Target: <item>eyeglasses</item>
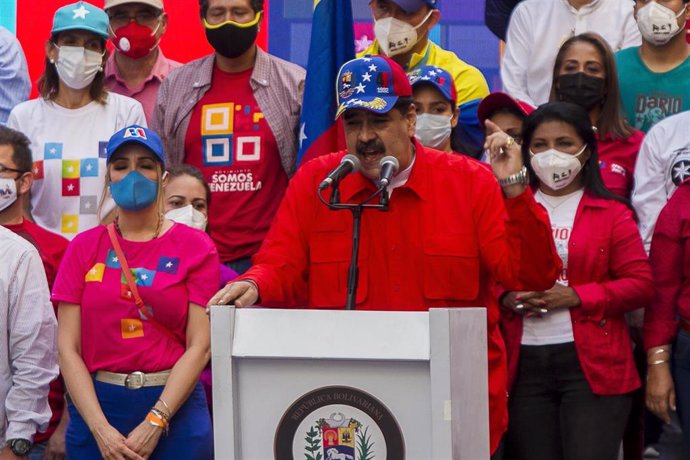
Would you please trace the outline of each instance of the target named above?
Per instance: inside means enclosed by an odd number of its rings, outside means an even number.
[[[139,12],[134,15],[130,15],[123,11],[124,12],[117,12],[110,16],[109,19],[112,27],[117,28],[128,24],[133,20],[139,24],[139,25],[150,26],[154,25],[161,15],[161,13],[150,11],[143,11]]]

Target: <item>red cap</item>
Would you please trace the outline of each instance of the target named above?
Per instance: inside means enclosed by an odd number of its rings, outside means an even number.
[[[512,108],[521,113],[526,117],[536,109],[526,102],[520,101],[503,92],[493,92],[482,100],[478,107],[477,112],[478,119],[483,124],[488,117],[496,110],[500,108]]]

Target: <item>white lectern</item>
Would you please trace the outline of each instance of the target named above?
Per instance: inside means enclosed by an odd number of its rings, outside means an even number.
[[[484,460],[489,458],[486,311],[480,308],[434,309],[429,312],[388,312],[319,310],[237,309],[227,306],[213,306],[211,310],[215,458],[225,460],[386,460],[430,460],[435,459]]]

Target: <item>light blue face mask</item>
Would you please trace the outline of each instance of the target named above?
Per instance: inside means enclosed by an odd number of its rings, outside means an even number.
[[[147,178],[134,169],[118,182],[112,182],[110,185],[110,192],[115,202],[120,208],[130,211],[137,211],[145,208],[151,205],[157,199],[158,191],[158,183]]]

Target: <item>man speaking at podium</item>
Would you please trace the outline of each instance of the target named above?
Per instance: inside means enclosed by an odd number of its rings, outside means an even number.
[[[496,280],[509,290],[540,290],[552,288],[561,264],[554,247],[547,215],[526,187],[526,175],[519,146],[510,137],[498,130],[487,139],[494,174],[475,160],[426,148],[414,138],[416,118],[411,87],[402,68],[387,57],[374,56],[352,60],[342,66],[337,79],[338,116],[343,118],[347,150],[322,156],[303,165],[292,179],[269,232],[254,260],[254,265],[244,276],[220,290],[209,304],[233,304],[243,308],[257,303],[269,307],[294,307],[342,309],[346,299],[354,220],[350,212],[330,210],[326,196],[322,202],[317,195],[332,187],[338,190],[339,203],[362,203],[379,189],[381,174],[390,179],[388,209],[366,209],[362,212],[356,309],[367,310],[421,311],[436,307],[487,307],[491,452],[495,451],[507,425],[505,348],[498,328],[499,312],[494,288]],[[386,156],[397,158],[398,172],[390,178],[391,162],[381,169],[380,162]],[[354,160],[341,161],[348,151]]]

